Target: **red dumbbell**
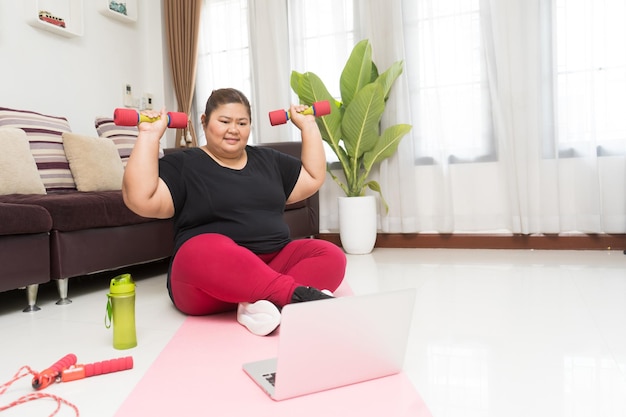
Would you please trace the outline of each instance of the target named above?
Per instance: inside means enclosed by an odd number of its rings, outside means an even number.
[[[121,108],[117,108],[114,112],[114,123],[119,126],[135,126],[142,122],[156,122],[161,117],[149,117],[133,109]],[[188,124],[188,119],[186,114],[181,112],[167,112],[168,120],[168,128],[186,128]]]
[[[304,110],[301,114],[312,115],[318,117],[330,114],[331,110],[329,101],[321,101],[315,103],[310,107]],[[276,110],[269,113],[270,122],[272,126],[283,124],[287,122],[290,118],[290,114],[289,111],[283,110]]]

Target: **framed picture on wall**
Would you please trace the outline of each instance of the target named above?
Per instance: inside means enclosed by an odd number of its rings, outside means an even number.
[[[136,0],[101,0],[100,13],[106,16],[125,23],[132,23],[137,21],[137,4]]]
[[[69,38],[83,35],[83,0],[29,0],[25,5],[25,10],[27,14],[27,21],[31,26]]]

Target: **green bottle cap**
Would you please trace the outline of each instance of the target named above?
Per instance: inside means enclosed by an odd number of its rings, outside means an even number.
[[[118,294],[129,293],[134,292],[135,288],[135,284],[130,274],[122,274],[113,278],[110,283],[110,294]]]

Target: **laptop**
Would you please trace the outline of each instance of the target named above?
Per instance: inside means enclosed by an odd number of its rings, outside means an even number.
[[[393,291],[290,304],[283,307],[281,321],[277,357],[244,364],[243,369],[272,399],[278,401],[375,379],[399,373],[403,367],[416,293],[415,288]]]

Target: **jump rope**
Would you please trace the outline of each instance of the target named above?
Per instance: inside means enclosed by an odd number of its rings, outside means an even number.
[[[4,394],[12,384],[21,379],[30,375],[33,377],[31,384],[36,391],[40,391],[47,387],[53,383],[66,382],[77,380],[93,376],[131,369],[133,368],[133,358],[130,356],[88,364],[77,364],[77,359],[75,354],[68,354],[48,368],[41,372],[36,372],[26,365],[21,367],[12,379],[0,386],[0,396]],[[79,411],[77,406],[66,400],[56,395],[42,392],[29,393],[4,406],[0,405],[0,412],[28,402],[44,398],[53,399],[56,403],[56,408],[49,417],[55,416],[60,410],[63,404],[73,409],[77,417],[79,416]]]

